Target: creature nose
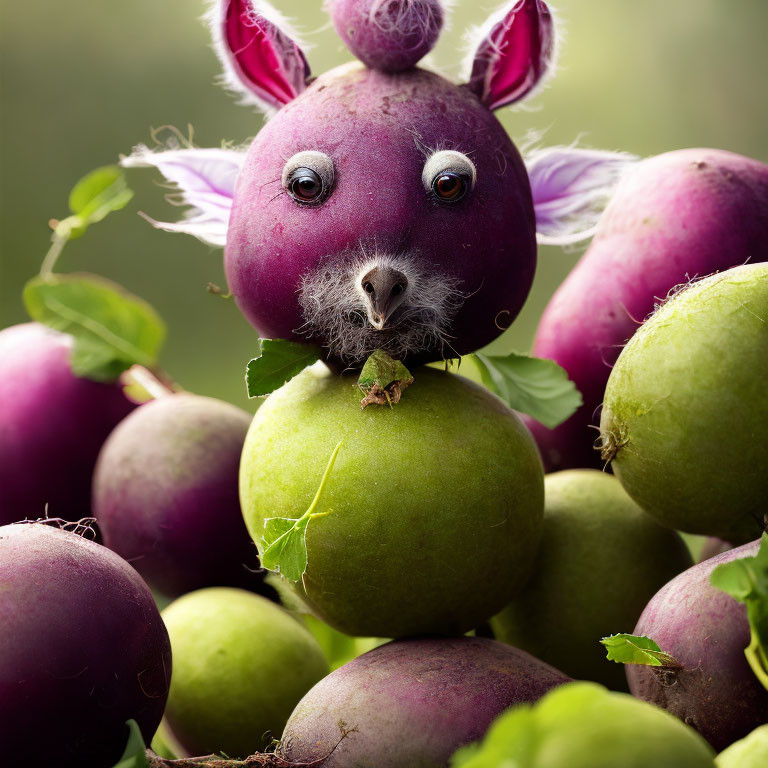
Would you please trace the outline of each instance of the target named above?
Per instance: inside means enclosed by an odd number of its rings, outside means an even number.
[[[377,330],[381,330],[388,319],[405,298],[407,292],[408,280],[405,274],[398,270],[385,266],[376,266],[363,276],[360,283],[366,298],[368,319]]]

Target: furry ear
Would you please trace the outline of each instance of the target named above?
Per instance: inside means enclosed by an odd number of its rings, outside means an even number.
[[[530,95],[536,86],[541,84],[547,73],[554,66],[555,52],[555,36],[552,15],[544,0],[515,0],[507,3],[496,13],[476,33],[479,40],[472,58],[470,71],[467,85],[489,109],[496,110]]]
[[[635,156],[624,153],[562,147],[553,147],[532,151],[525,159],[530,182],[536,219],[537,240],[542,245],[568,245],[583,241],[593,236],[598,221],[619,182],[638,160]]]
[[[223,85],[242,96],[241,104],[254,104],[265,113],[269,113],[290,102],[305,89],[310,72],[304,53],[293,37],[288,24],[275,9],[262,0],[214,0],[205,18],[210,27],[215,50],[224,68]]]
[[[145,216],[154,227],[168,231],[190,234],[210,245],[221,247],[225,245],[226,236],[236,180],[245,158],[245,151],[224,149],[177,149],[153,151],[144,145],[138,145],[130,156],[120,158],[122,167],[156,167],[166,179],[177,186],[179,193],[170,197],[170,202],[179,205],[188,205],[192,207],[185,218],[177,222],[160,222]]]

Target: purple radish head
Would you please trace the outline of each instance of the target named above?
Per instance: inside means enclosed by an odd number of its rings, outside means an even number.
[[[389,72],[397,72],[412,68],[434,47],[443,25],[444,13],[440,0],[328,0],[327,7],[337,32],[349,49],[361,61],[369,67]]]
[[[482,29],[462,86],[413,65],[418,59],[411,40],[401,40],[399,73],[375,51],[376,45],[357,32],[353,49],[370,67],[348,64],[312,79],[300,46],[268,4],[255,0],[219,0],[208,16],[228,86],[272,116],[245,153],[233,150],[176,149],[154,153],[140,146],[124,165],[154,165],[179,186],[196,212],[184,221],[157,227],[190,233],[209,243],[224,245],[227,277],[238,306],[262,336],[312,342],[325,346],[329,359],[356,366],[377,348],[413,363],[463,355],[487,344],[512,323],[527,297],[536,267],[536,240],[566,244],[590,236],[602,200],[630,161],[626,155],[569,149],[542,150],[530,156],[526,164],[492,111],[525,98],[540,85],[553,64],[555,35],[551,13],[542,0],[509,1]],[[396,4],[352,0],[331,4],[337,27],[377,8]],[[419,15],[423,8],[440,8],[436,2],[411,0],[400,5],[402,11]],[[395,35],[387,41],[397,51]]]

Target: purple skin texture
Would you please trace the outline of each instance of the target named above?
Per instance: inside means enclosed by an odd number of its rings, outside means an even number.
[[[36,323],[27,323],[6,328],[0,332],[0,524],[44,517],[47,503],[49,516],[77,520],[90,515],[91,475],[101,446],[113,427],[136,406],[124,396],[118,384],[99,383],[74,376],[68,363],[73,338]]]
[[[237,586],[254,589],[262,585],[257,552],[247,532],[238,500],[238,469],[243,444],[252,416],[226,402],[190,394],[172,394],[147,403],[118,425],[103,446],[94,475],[93,509],[106,545],[130,562],[153,588],[171,597],[206,586]]]
[[[444,15],[440,0],[330,0],[328,6],[335,29],[351,52],[368,67],[388,72],[397,72],[411,68],[435,46],[442,27]]]
[[[168,635],[148,587],[130,565],[108,549],[71,532],[35,523],[0,526],[0,751],[3,766],[74,768],[110,768],[122,754],[128,735],[126,720],[135,718],[148,744],[160,722],[168,693],[171,671],[171,653]]]
[[[343,251],[360,249],[361,241],[370,250],[388,253],[410,253],[428,274],[447,274],[459,279],[459,289],[465,298],[452,324],[448,348],[421,352],[408,358],[411,364],[472,352],[490,342],[515,319],[530,289],[536,266],[535,220],[529,182],[522,159],[497,119],[468,88],[457,86],[435,74],[417,69],[392,76],[351,63],[322,75],[267,122],[250,147],[236,187],[225,252],[226,277],[239,307],[263,337],[309,341],[314,339],[298,333],[304,321],[297,294],[303,276],[325,262],[338,262]],[[426,147],[469,152],[477,170],[477,183],[464,199],[452,205],[435,203],[422,184]],[[303,150],[319,150],[332,157],[335,167],[335,181],[330,195],[319,206],[299,205],[280,186],[286,159]],[[385,328],[377,345],[385,348],[387,335],[398,331]]]
[[[711,571],[719,564],[757,554],[760,541],[755,541],[711,558],[688,569],[666,585],[652,598],[639,619],[633,634],[650,636],[662,649],[679,661],[685,669],[677,672],[639,665],[626,665],[626,672],[631,692],[637,697],[666,709],[694,728],[719,751],[768,720],[768,692],[753,673],[744,654],[750,638],[745,606],[709,583]]]
[[[549,302],[537,331],[532,354],[554,360],[564,367],[583,395],[584,404],[574,416],[553,431],[530,419],[526,420],[540,448],[547,471],[600,465],[599,453],[592,448],[598,432],[590,426],[599,423],[598,411],[611,369],[622,348],[659,301],[676,285],[748,262],[768,261],[768,165],[722,150],[688,149],[668,153],[643,161],[622,181],[601,219],[589,249]]]
[[[301,699],[283,731],[282,756],[296,762],[311,762],[332,753],[322,764],[324,768],[354,768],[372,766],[379,768],[447,768],[451,754],[459,747],[481,738],[495,717],[508,707],[524,702],[534,702],[554,687],[571,679],[523,651],[487,638],[452,638],[419,638],[394,641],[366,653],[326,676]],[[341,737],[339,721],[356,730],[333,749]]]

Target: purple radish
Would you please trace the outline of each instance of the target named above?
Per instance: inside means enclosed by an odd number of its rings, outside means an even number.
[[[711,558],[688,569],[664,586],[650,601],[638,621],[634,634],[652,638],[664,652],[675,658],[683,666],[680,670],[639,665],[626,665],[626,672],[631,692],[636,696],[666,709],[697,730],[719,751],[768,720],[768,694],[751,669],[743,651],[751,641],[745,606],[710,584],[710,575],[716,566],[740,558],[757,555],[760,542],[755,541]]]
[[[590,248],[549,302],[539,326],[533,350],[535,355],[553,359],[564,367],[583,395],[584,406],[554,431],[528,419],[548,470],[599,465],[599,455],[593,450],[599,409],[612,366],[626,341],[672,288],[689,280],[749,262],[768,261],[768,165],[722,150],[688,149],[668,153],[641,162],[625,177],[605,211]]]
[[[168,635],[148,587],[130,565],[108,549],[74,533],[41,523],[0,526],[0,752],[4,766],[79,768],[108,768],[118,761],[128,738],[127,720],[136,719],[146,744],[150,742],[162,716],[168,694],[171,671],[171,653]]]
[[[438,38],[443,24],[444,13],[440,0],[329,0],[327,6],[337,32],[351,52],[369,67],[388,72],[397,72],[411,68],[432,49]]]
[[[252,416],[228,403],[191,394],[172,394],[147,403],[119,424],[104,444],[94,474],[93,510],[103,536],[104,544],[132,563],[151,586],[169,597],[206,586],[237,586],[255,588],[262,584],[257,553],[243,522],[238,496],[238,469],[243,444]]]
[[[213,5],[209,19],[228,85],[272,116],[246,153],[233,150],[177,149],[156,153],[139,146],[124,166],[154,165],[176,184],[196,212],[181,223],[154,223],[165,230],[189,232],[209,243],[225,246],[226,275],[238,306],[262,336],[318,343],[331,361],[357,367],[377,348],[413,364],[468,353],[490,342],[512,323],[526,300],[536,267],[536,238],[557,243],[574,242],[591,234],[596,210],[629,161],[626,155],[569,149],[540,150],[523,160],[492,111],[525,98],[543,82],[555,59],[555,34],[552,15],[542,0],[509,2],[483,26],[462,86],[420,68],[388,73],[390,52],[402,67],[417,57],[408,35],[399,42],[377,27],[390,49],[386,57],[366,33],[352,36],[366,51],[359,54],[373,69],[351,63],[311,79],[305,56],[282,20],[261,0],[221,0]],[[334,3],[330,8],[342,30],[358,29],[356,19],[394,10],[395,2],[360,0]],[[429,0],[410,0],[397,5],[405,15],[436,17],[438,4]]]
[[[71,337],[36,323],[24,323],[0,331],[0,524],[44,517],[47,511],[50,516],[76,520],[90,515],[91,477],[98,453],[109,432],[136,406],[123,395],[120,385],[93,381],[73,375],[69,361],[73,341]]]
[[[283,732],[281,756],[300,765],[322,759],[323,768],[356,768],[363,765],[384,768],[415,766],[422,768],[447,768],[451,754],[460,746],[481,738],[495,717],[514,704],[533,702],[555,687],[571,679],[523,651],[487,638],[422,638],[394,641],[364,654],[331,673],[311,689],[297,705]],[[338,743],[345,730],[348,734]]]

